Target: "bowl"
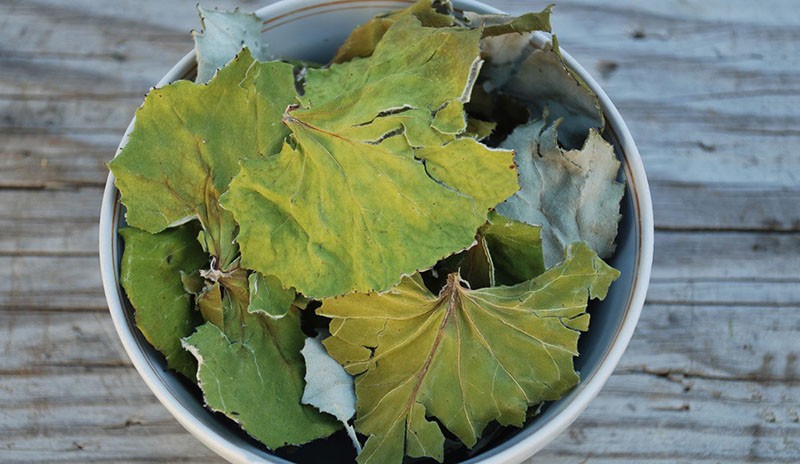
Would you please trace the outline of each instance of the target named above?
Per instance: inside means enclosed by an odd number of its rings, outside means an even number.
[[[607,299],[590,305],[591,329],[581,336],[580,347],[582,355],[576,359],[576,368],[581,374],[581,382],[568,394],[559,400],[551,403],[521,429],[513,429],[498,435],[490,447],[459,462],[494,464],[520,462],[537,452],[567,428],[598,394],[619,361],[632,335],[644,302],[651,269],[653,242],[653,218],[648,184],[640,156],[624,121],[606,94],[592,77],[567,53],[562,50],[565,62],[598,96],[607,120],[605,136],[613,145],[621,162],[626,189],[621,208],[623,217],[619,230],[617,251],[609,263],[621,271],[621,277],[611,286]],[[197,386],[168,370],[163,356],[151,347],[135,326],[132,309],[120,287],[119,268],[122,251],[117,231],[124,222],[123,210],[113,176],[109,174],[104,193],[99,230],[99,250],[102,277],[106,298],[117,333],[134,366],[157,398],[190,433],[226,460],[237,463],[261,462],[287,464],[291,462],[333,462],[332,443],[312,444],[290,454],[269,452],[222,417],[205,409]],[[264,19],[263,38],[276,55],[326,62],[355,26],[384,11],[407,6],[411,1],[383,0],[284,0],[258,10],[256,14]],[[179,79],[192,78],[196,68],[194,52],[190,52],[169,71],[156,86],[161,86]],[[471,0],[455,0],[455,8],[483,13],[502,13],[490,6]],[[543,34],[534,37],[534,42],[541,46],[548,38]],[[133,120],[120,144],[124,146],[133,125]]]

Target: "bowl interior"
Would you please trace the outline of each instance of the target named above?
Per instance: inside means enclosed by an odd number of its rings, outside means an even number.
[[[649,195],[644,202],[640,197],[647,194],[646,179],[639,179],[638,154],[626,139],[627,130],[614,110],[611,115],[606,107],[608,123],[605,136],[614,145],[622,166],[619,179],[626,182],[626,193],[621,206],[622,220],[619,230],[617,251],[609,262],[623,274],[611,287],[607,298],[602,302],[593,301],[589,307],[591,318],[590,330],[580,337],[580,355],[575,365],[581,374],[581,383],[561,400],[551,403],[522,429],[504,430],[495,435],[486,448],[473,456],[465,455],[455,456],[450,462],[477,462],[492,459],[523,441],[529,454],[542,447],[555,434],[542,432],[544,425],[561,420],[559,431],[567,426],[576,414],[565,414],[566,407],[582,396],[584,405],[597,393],[619,356],[609,356],[616,346],[628,344],[621,328],[635,323],[642,302],[634,301],[634,290],[647,282],[640,282],[643,250],[642,236],[643,204],[649,205]],[[122,251],[116,232],[124,223],[124,209],[111,182],[105,201],[113,203],[104,209],[107,227],[101,229],[101,259],[108,259],[110,268],[104,275],[109,303],[119,333],[136,367],[159,398],[183,425],[210,447],[228,459],[239,462],[258,460],[280,463],[295,462],[352,462],[354,455],[345,436],[317,442],[299,449],[282,449],[277,455],[266,450],[223,417],[205,410],[198,387],[167,369],[163,356],[151,347],[136,328],[132,310],[118,282],[118,268]],[[307,0],[276,3],[257,12],[265,19],[263,37],[275,56],[296,58],[325,63],[355,26],[384,11],[406,6],[411,2],[386,0],[359,0],[328,2]],[[194,75],[193,56],[188,56],[164,78],[163,83]],[[498,12],[489,7],[472,1],[455,1],[456,7],[481,12]],[[597,86],[589,76],[589,86]],[[609,372],[598,376],[602,369]]]

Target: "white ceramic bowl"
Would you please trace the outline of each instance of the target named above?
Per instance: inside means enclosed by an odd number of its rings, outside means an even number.
[[[613,143],[622,164],[626,188],[616,254],[610,263],[622,272],[621,278],[613,284],[606,300],[589,308],[592,316],[590,331],[580,338],[581,355],[575,362],[581,374],[581,383],[566,396],[550,405],[522,429],[508,432],[498,438],[492,447],[462,462],[492,464],[521,462],[542,448],[570,425],[597,395],[619,361],[632,335],[644,302],[650,274],[653,245],[653,219],[648,184],[638,151],[620,114],[597,83],[574,59],[562,50],[565,61],[598,95],[607,119],[606,137]],[[146,342],[135,326],[132,310],[119,285],[119,263],[122,252],[117,231],[124,218],[113,176],[109,175],[105,190],[100,221],[99,240],[102,278],[109,307],[118,335],[137,370],[158,399],[187,430],[223,458],[235,463],[262,462],[286,464],[290,462],[267,451],[225,420],[205,409],[196,386],[167,370],[163,357]],[[256,13],[265,20],[263,37],[276,55],[325,62],[354,27],[381,12],[406,6],[410,1],[386,0],[286,0],[267,6]],[[343,462],[347,459],[335,459],[331,451],[337,446],[323,443],[294,455],[291,459],[301,462]],[[161,86],[179,79],[193,77],[195,70],[194,52],[190,52],[156,85]],[[487,13],[501,13],[495,9],[472,0],[455,0],[456,8]],[[132,128],[133,121],[121,142],[123,147]]]

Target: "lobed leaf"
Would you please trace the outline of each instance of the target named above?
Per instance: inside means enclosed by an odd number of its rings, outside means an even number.
[[[296,97],[292,65],[277,62],[257,63],[245,49],[232,63],[221,70],[209,84],[201,85],[182,80],[151,91],[138,111],[134,128],[126,145],[109,165],[127,210],[126,217],[129,224],[152,233],[198,218],[204,229],[205,246],[221,268],[233,263],[238,251],[233,242],[236,226],[230,214],[219,207],[219,198],[239,169],[239,162],[244,158],[259,158],[277,153],[288,131],[280,122],[281,114]]]
[[[579,333],[588,329],[587,297],[603,299],[611,282],[620,274],[602,261],[586,244],[578,242],[568,248],[562,263],[533,279],[514,286],[470,290],[463,286],[457,273],[451,274],[444,289],[436,297],[427,289],[418,275],[404,278],[398,286],[383,294],[355,294],[324,300],[319,313],[331,318],[331,336],[324,343],[329,353],[356,377],[357,410],[356,429],[369,436],[358,463],[401,463],[403,455],[432,457],[442,462],[444,436],[434,418],[469,447],[474,446],[487,424],[494,420],[503,425],[523,425],[529,406],[559,398],[579,381],[573,366]]]
[[[302,107],[289,109],[283,120],[293,134],[278,156],[243,161],[241,170],[222,199],[223,206],[232,212],[238,223],[243,266],[278,277],[284,285],[314,299],[358,291],[383,291],[394,285],[402,275],[431,267],[441,258],[468,247],[490,209],[519,189],[511,151],[489,149],[471,138],[461,138],[439,129],[466,124],[462,111],[447,110],[450,105],[463,109],[462,98],[468,98],[477,65],[479,32],[456,28],[442,29],[423,28],[414,18],[405,18],[391,27],[371,57],[334,66],[328,71],[309,70]]]

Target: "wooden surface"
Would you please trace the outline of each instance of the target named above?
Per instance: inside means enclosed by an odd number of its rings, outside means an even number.
[[[554,22],[562,44],[595,75],[622,112],[640,148],[651,184],[657,233],[652,283],[640,324],[624,358],[602,393],[568,431],[530,461],[537,463],[800,463],[800,112],[800,12],[796,1],[649,0],[562,1],[556,9]],[[197,26],[193,0],[69,0],[0,0],[0,391],[0,463],[67,462],[218,462],[222,461],[182,429],[152,395],[131,366],[116,337],[102,294],[96,250],[96,231],[106,166],[134,111],[147,91],[192,45],[189,29]],[[219,0],[216,5],[254,10],[260,2]],[[530,2],[505,0],[492,3],[508,11],[521,11]]]

